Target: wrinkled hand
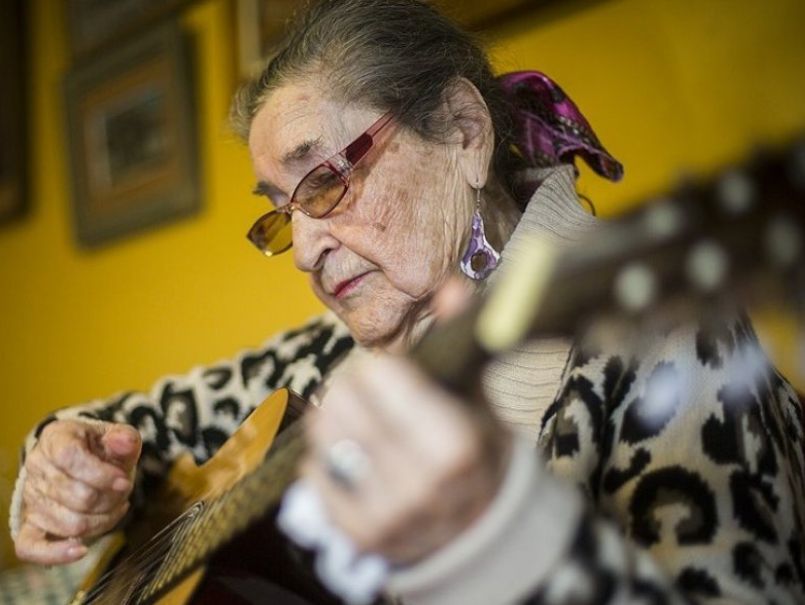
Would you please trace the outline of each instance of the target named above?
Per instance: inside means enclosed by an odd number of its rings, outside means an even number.
[[[364,364],[335,383],[324,399],[322,409],[308,417],[307,432],[312,446],[301,472],[319,492],[333,522],[349,535],[361,551],[382,554],[394,564],[412,563],[432,553],[455,538],[486,510],[500,486],[508,459],[511,437],[489,413],[470,412],[465,405],[434,385],[408,362],[390,357],[381,357]],[[344,440],[357,444],[366,455],[367,463],[354,486],[346,485],[328,469],[328,453],[333,445]]]
[[[27,475],[23,488],[22,521],[15,543],[17,556],[26,561],[49,565],[68,563],[83,557],[87,550],[82,540],[100,536],[114,527],[128,511],[134,469],[140,454],[141,440],[139,433],[131,426],[111,423],[91,423],[71,420],[53,421],[44,428],[36,445],[28,455],[25,464]]]

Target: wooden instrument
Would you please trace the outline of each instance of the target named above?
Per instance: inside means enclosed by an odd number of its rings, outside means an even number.
[[[255,409],[212,458],[197,467],[189,453],[179,458],[170,471],[163,485],[146,507],[146,514],[121,533],[113,536],[99,562],[85,580],[71,603],[121,604],[158,602],[166,605],[188,603],[203,581],[205,570],[202,564],[225,545],[240,531],[258,522],[294,478],[295,465],[303,446],[299,428],[290,425],[304,413],[305,401],[284,388],[274,393]],[[241,602],[233,597],[221,600],[208,596],[209,603]],[[277,603],[307,603],[290,595]],[[284,436],[275,442],[275,438],[282,427]],[[274,444],[277,453],[268,455]]]
[[[746,168],[735,169],[646,205],[597,231],[585,243],[556,258],[538,243],[507,271],[490,294],[467,312],[429,332],[411,356],[444,387],[467,397],[477,385],[478,368],[490,357],[529,335],[575,333],[585,321],[607,313],[641,318],[669,300],[698,309],[716,304],[719,299],[775,289],[792,291],[794,300],[805,301],[805,266],[805,142],[782,154],[760,156]],[[295,467],[305,447],[300,425],[292,422],[303,413],[304,403],[285,389],[266,399],[208,462],[196,467],[189,455],[175,463],[162,489],[147,506],[145,514],[116,538],[74,598],[72,604],[120,604],[251,603],[298,604],[331,602],[333,598],[314,585],[311,577],[275,577],[289,568],[275,561],[265,545],[261,523],[295,475]],[[253,575],[231,575],[233,561],[251,572],[275,572],[272,579],[293,589],[261,583]],[[305,597],[296,596],[300,578],[312,582]],[[248,544],[231,540],[248,529]]]

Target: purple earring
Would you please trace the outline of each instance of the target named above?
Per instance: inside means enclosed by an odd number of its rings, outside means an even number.
[[[474,280],[485,280],[500,262],[500,255],[486,239],[483,220],[480,213],[480,197],[481,187],[476,187],[476,206],[473,214],[471,235],[469,243],[460,263],[460,267],[463,273]]]

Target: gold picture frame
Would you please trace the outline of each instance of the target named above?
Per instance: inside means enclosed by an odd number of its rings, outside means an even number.
[[[200,207],[200,194],[194,96],[189,42],[176,22],[169,21],[111,52],[77,67],[66,79],[66,99],[73,186],[73,208],[78,242],[88,246],[94,246],[166,221],[193,213]]]

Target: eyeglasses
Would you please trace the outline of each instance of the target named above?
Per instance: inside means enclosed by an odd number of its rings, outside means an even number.
[[[289,203],[269,212],[257,219],[247,234],[248,239],[266,256],[278,255],[288,250],[292,245],[292,212],[297,209],[312,218],[323,218],[333,211],[344,197],[349,189],[350,179],[355,167],[374,145],[374,139],[392,119],[392,112],[387,112],[376,121],[362,134],[344,149],[315,167],[302,178],[294,190]]]

